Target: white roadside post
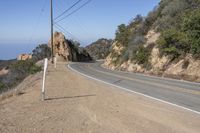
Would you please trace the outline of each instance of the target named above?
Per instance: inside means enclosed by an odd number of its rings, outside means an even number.
[[[46,73],[48,64],[48,60],[46,57],[44,60],[44,69],[43,78],[42,91],[42,101],[46,100],[45,99],[45,87]]]

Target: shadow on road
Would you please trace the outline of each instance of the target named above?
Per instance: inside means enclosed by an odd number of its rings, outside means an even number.
[[[59,100],[66,99],[78,98],[91,97],[96,96],[96,94],[91,94],[93,95],[84,95],[72,96],[60,97],[50,98],[46,98],[45,101],[55,100]]]

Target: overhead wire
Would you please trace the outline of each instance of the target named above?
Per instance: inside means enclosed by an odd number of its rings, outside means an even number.
[[[58,23],[54,22],[55,27],[57,28],[66,34],[69,34],[71,37],[80,42],[80,40],[74,35],[68,31],[60,25]]]
[[[57,23],[59,22],[74,14],[75,13],[88,4],[93,0],[88,0],[83,4],[81,6],[74,10],[73,11],[62,18],[60,20],[56,21],[55,20],[59,19],[61,17],[71,10],[71,9],[81,2],[83,0],[79,0],[70,7],[54,19],[54,26],[59,30],[60,30],[66,34],[68,34],[73,38],[76,40],[78,40],[80,43],[80,40],[71,33],[64,28],[60,25]]]
[[[59,15],[55,18],[53,19],[55,20],[61,17],[66,13],[69,11],[83,0],[79,0],[76,2],[71,6]]]
[[[91,2],[93,0],[89,0],[87,1],[78,8],[73,11],[64,17],[57,21],[56,20],[57,23],[67,18],[78,11],[85,6]]]

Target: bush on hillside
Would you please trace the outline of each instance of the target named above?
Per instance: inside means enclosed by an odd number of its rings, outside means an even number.
[[[138,64],[143,64],[144,65],[148,64],[148,62],[151,51],[150,49],[146,48],[142,45],[141,45],[137,47],[138,48],[133,51],[134,52],[133,55],[133,59],[137,61]]]
[[[187,0],[173,0],[167,4],[163,9],[161,13],[162,16],[167,16],[174,17],[178,14],[182,12],[183,10],[187,9],[189,5],[188,6]]]
[[[50,58],[51,56],[51,50],[48,46],[47,44],[42,44],[38,46],[32,51],[32,56],[35,61],[37,61],[41,60],[45,58]]]
[[[184,17],[183,20],[182,28],[183,32],[184,32],[189,36],[189,40],[191,44],[191,52],[194,56],[195,57],[200,58],[200,9],[197,9],[193,11],[188,11]]]
[[[190,5],[191,3],[187,0],[162,0],[159,5],[158,11],[159,15],[158,19],[155,21],[154,26],[157,30],[157,31],[161,32],[165,30],[174,28],[179,30],[181,21],[180,21],[182,17],[182,13],[189,8],[191,8],[192,5]]]
[[[119,42],[121,45],[126,46],[127,46],[130,32],[126,25],[124,24],[122,24],[118,26],[118,30],[116,32],[116,36],[115,40]]]
[[[6,87],[5,86],[1,81],[0,84],[0,93],[2,89]]]
[[[158,7],[156,7],[152,10],[154,11],[149,12],[149,13],[145,19],[142,25],[141,29],[143,30],[143,34],[145,34],[150,30],[157,19],[159,15]]]
[[[161,36],[157,42],[159,45],[161,52],[162,53],[160,54],[171,55],[173,59],[176,58],[177,58],[181,55],[185,55],[185,53],[188,53],[190,49],[190,47],[188,37],[185,33],[177,31],[178,30],[172,29],[168,29],[170,30],[165,30],[167,31],[162,32]]]
[[[13,87],[14,87],[18,84],[25,78],[29,75],[32,74],[34,74],[42,70],[42,68],[34,64],[36,63],[32,60],[27,60],[25,61],[18,61],[10,65],[9,68],[10,70],[8,74],[0,78],[1,89],[0,92],[2,92],[12,88]]]
[[[136,17],[131,21],[127,27],[129,28],[133,28],[142,23],[144,19],[139,13],[137,16],[136,14]]]

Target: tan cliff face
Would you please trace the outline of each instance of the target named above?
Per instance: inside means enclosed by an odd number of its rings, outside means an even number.
[[[74,42],[66,39],[64,35],[62,34],[64,33],[59,32],[55,32],[54,35],[53,46],[53,50],[54,54],[57,59],[58,62],[61,62],[76,61],[82,62],[87,61],[91,61],[92,59],[91,57],[86,50],[78,46],[75,46]],[[49,42],[49,46],[51,49],[51,39]]]
[[[113,57],[111,52],[109,55],[106,59],[104,64],[103,65],[103,66],[113,70],[117,69],[120,70],[124,70],[132,72],[136,72],[150,74],[161,75],[169,77],[173,77],[192,81],[200,82],[200,60],[194,59],[191,54],[186,55],[186,57],[182,59],[177,62],[171,62],[170,58],[167,56],[160,56],[160,52],[157,44],[156,43],[160,35],[160,33],[156,33],[154,30],[150,30],[145,37],[147,41],[144,45],[144,47],[146,47],[151,44],[155,44],[153,48],[152,49],[149,59],[149,63],[151,64],[151,69],[149,70],[145,69],[143,66],[138,64],[134,61],[129,60],[119,65],[114,64],[113,61],[117,57]],[[119,56],[121,53],[121,47],[115,44],[117,43],[115,42],[112,47],[113,47],[112,52],[117,53]]]
[[[72,52],[70,47],[64,35],[60,32],[55,32],[54,34],[53,47],[54,55],[56,56],[57,60],[62,62],[67,61],[72,61]],[[49,42],[49,47],[51,47],[51,45]]]
[[[20,54],[19,56],[18,54],[17,60],[25,60],[32,59],[32,55],[28,54]]]
[[[117,57],[114,56],[117,55],[121,55],[123,50],[124,50],[124,47],[118,44],[120,43],[117,42],[113,42],[112,47],[113,53],[111,52],[107,57],[105,60],[104,66],[107,67],[108,67],[113,70],[116,69],[117,66],[113,63],[116,59],[117,61]],[[113,55],[114,54],[116,55]]]

